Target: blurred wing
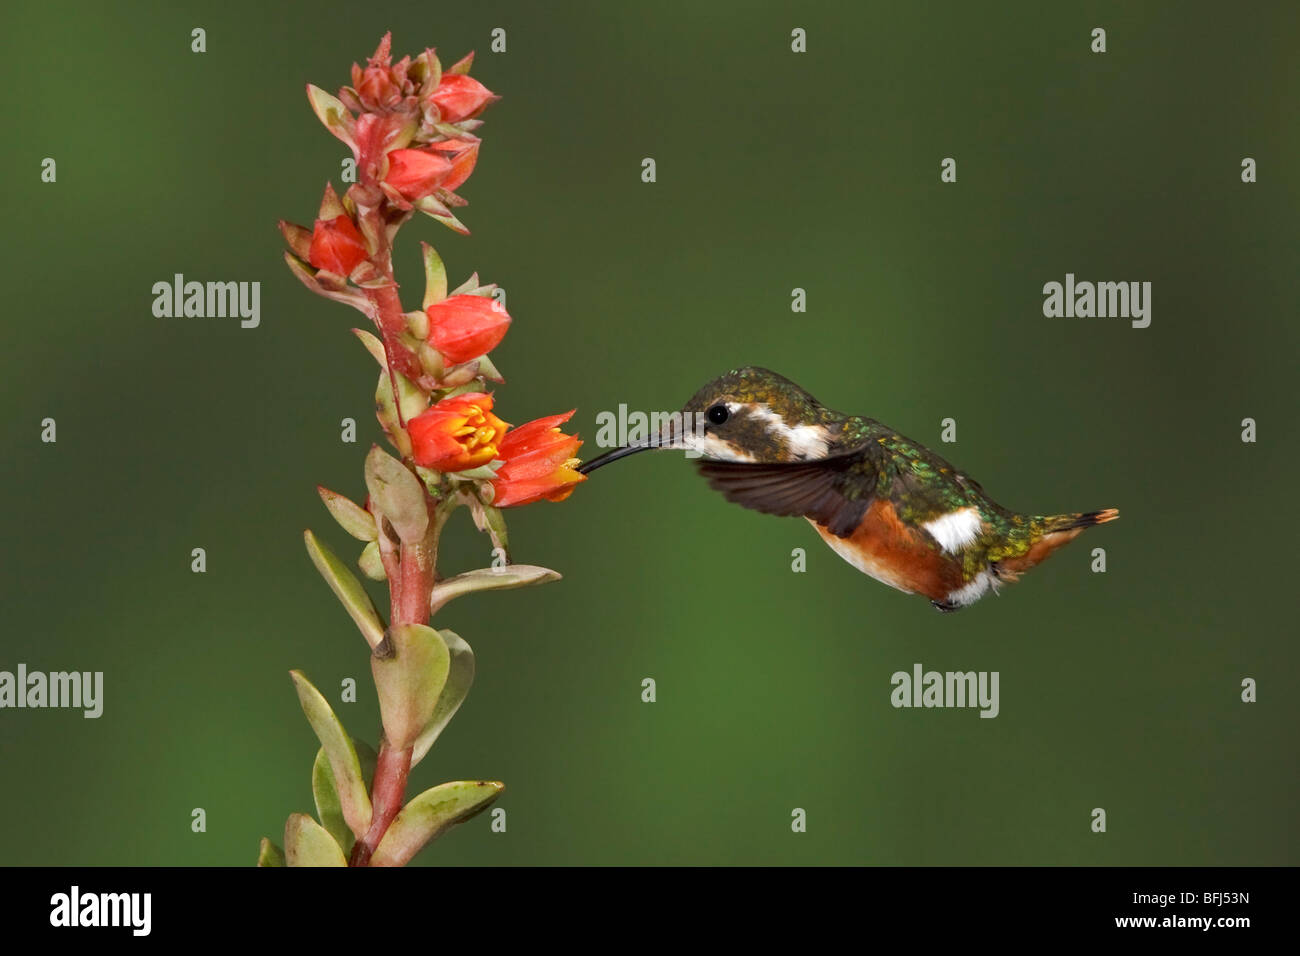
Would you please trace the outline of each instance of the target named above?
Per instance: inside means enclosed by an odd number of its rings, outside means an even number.
[[[754,463],[702,460],[697,463],[700,473],[730,501],[763,513],[786,516],[804,516],[816,521],[838,537],[847,537],[858,527],[871,501],[869,491],[874,485],[874,469],[862,455],[843,455],[812,462],[777,463]]]

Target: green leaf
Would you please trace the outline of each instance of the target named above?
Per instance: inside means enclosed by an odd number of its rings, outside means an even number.
[[[432,498],[442,500],[446,493],[444,485],[444,473],[417,465],[415,469],[418,477],[421,481]]]
[[[284,837],[287,863],[290,867],[331,866],[346,867],[347,861],[340,846],[322,826],[306,814],[296,813],[290,815],[286,824]]]
[[[430,93],[436,89],[440,82],[442,73],[442,69],[440,59],[433,54],[430,58],[429,73],[425,81],[425,85]]]
[[[380,372],[375,395],[376,415],[381,425],[401,454],[408,457],[411,453],[410,439],[403,425],[427,409],[429,399],[428,395],[415,386],[401,373],[394,369],[390,374],[386,368]],[[393,388],[394,382],[401,405],[400,416],[394,401]]]
[[[354,834],[360,837],[371,824],[372,809],[364,775],[354,743],[323,696],[299,671],[290,671],[303,709],[327,756],[333,773],[335,791],[343,817]]]
[[[444,264],[435,248],[430,244],[422,242],[423,257],[426,283],[426,287],[422,306],[425,310],[432,304],[447,298],[447,274]]]
[[[264,836],[260,841],[257,867],[282,867],[286,866],[284,854],[280,847]]]
[[[308,265],[300,260],[291,251],[285,251],[284,259],[295,276],[311,291],[326,298],[345,304],[366,313],[371,306],[360,292],[334,291],[322,284],[317,275]]]
[[[347,825],[343,815],[341,804],[334,782],[332,768],[324,749],[320,747],[313,765],[312,774],[312,788],[318,816],[322,825],[343,851],[345,855],[349,854],[355,841],[353,834]]]
[[[322,824],[347,855],[354,844],[354,835],[346,821],[336,786],[330,760],[325,750],[321,747],[318,751],[313,767],[312,785],[318,816]],[[353,744],[358,756],[363,782],[368,788],[373,777],[377,757],[374,750],[363,742],[354,739]]]
[[[358,540],[372,542],[377,539],[378,533],[374,518],[369,512],[346,497],[318,485],[317,490],[327,508],[340,526],[349,534]]]
[[[381,582],[387,580],[387,574],[385,570],[377,540],[366,545],[358,559],[358,564],[362,572],[370,579]]]
[[[468,228],[442,204],[431,196],[427,196],[413,203],[415,208],[448,226],[458,233],[465,235],[471,234]]]
[[[384,642],[371,656],[371,665],[377,691],[385,737],[392,747],[399,750],[411,747],[434,715],[437,703],[448,678],[450,663],[450,650],[436,629],[420,624],[400,624],[391,628]]]
[[[394,375],[398,386],[398,393],[401,403],[401,409],[404,420],[409,422],[413,418],[425,411],[429,405],[429,395],[412,383],[402,373],[394,371]]]
[[[479,363],[478,359],[473,359],[467,362],[444,368],[438,378],[441,385],[451,387],[468,386],[468,390],[473,391],[480,390],[476,380],[478,375]]]
[[[355,120],[341,101],[321,88],[308,84],[307,91],[310,104],[318,118],[327,129],[345,143],[352,145]]]
[[[418,91],[421,99],[427,98],[437,87],[441,73],[441,68],[437,58],[429,49],[412,59],[407,75],[412,81],[418,85]]]
[[[380,372],[375,394],[375,408],[377,420],[400,454],[406,457],[412,453],[412,445],[408,434],[405,430],[394,400],[392,385],[393,380],[389,376],[389,372],[385,369]],[[397,376],[395,369],[392,374]]]
[[[448,675],[432,716],[416,740],[413,750],[412,766],[418,764],[427,754],[465,699],[473,682],[475,671],[475,659],[471,646],[454,632],[443,628],[439,633],[449,650],[450,660]]]
[[[406,328],[412,338],[422,345],[428,336],[430,328],[430,322],[428,314],[423,310],[414,310],[403,314],[406,321]]]
[[[431,608],[434,613],[453,599],[462,595],[478,591],[511,589],[558,580],[562,577],[558,572],[544,567],[518,564],[509,564],[499,568],[479,569],[465,572],[439,582],[435,586],[432,593]]]
[[[495,479],[497,470],[504,464],[504,459],[494,459],[486,464],[475,468],[449,473],[452,478],[463,480],[490,480]]]
[[[455,289],[450,292],[451,296],[463,294],[475,294],[480,287],[478,272],[473,272],[471,277]]]
[[[386,368],[387,362],[385,350],[382,342],[378,337],[366,330],[353,328],[353,333],[382,368]]]
[[[471,69],[475,55],[473,50],[444,71],[448,74],[467,74]]]
[[[322,200],[318,210],[317,218],[324,220],[334,219],[340,216],[355,216],[355,211],[348,208],[340,198],[334,188],[332,183],[327,182],[322,196]]]
[[[491,360],[489,356],[485,355],[478,358],[478,375],[487,380],[502,384],[505,381],[503,376]]]
[[[307,228],[285,220],[280,220],[278,226],[286,242],[296,257],[303,261],[308,261],[313,232]]]
[[[371,866],[401,866],[406,864],[420,849],[451,826],[469,819],[489,806],[505,788],[500,782],[462,781],[439,785],[416,796],[397,814],[371,859]]]
[[[507,527],[502,509],[494,507],[490,503],[483,506],[483,519],[494,547],[500,549],[509,561],[509,547]]]
[[[421,342],[416,350],[417,357],[425,374],[434,380],[440,380],[445,370],[445,363],[440,353],[426,342]]]
[[[308,552],[314,564],[354,621],[372,649],[382,641],[385,628],[373,603],[360,582],[351,572],[310,530],[305,530],[304,538]]]
[[[371,506],[389,522],[401,540],[407,544],[421,543],[427,531],[429,519],[425,492],[419,479],[402,463],[376,446],[372,446],[365,463],[365,479],[370,495]]]

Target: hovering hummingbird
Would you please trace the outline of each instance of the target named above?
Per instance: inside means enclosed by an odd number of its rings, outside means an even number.
[[[923,594],[938,611],[952,611],[972,604],[1035,565],[1089,527],[1117,519],[1117,509],[1045,516],[1019,514],[992,501],[977,482],[925,447],[870,418],[849,416],[827,409],[797,384],[765,368],[745,367],[728,373],[703,386],[659,434],[603,454],[578,468],[585,474],[619,458],[650,449],[675,448],[699,452],[698,468],[714,488],[735,503],[768,514],[805,517],[832,550],[862,572],[902,592]]]

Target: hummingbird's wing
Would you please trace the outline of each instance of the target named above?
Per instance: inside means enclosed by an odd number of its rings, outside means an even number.
[[[888,503],[899,520],[908,527],[920,529],[930,521],[961,508],[974,506],[985,520],[1008,513],[985,495],[980,485],[927,448],[873,421],[855,436],[855,446],[825,458],[809,462],[759,463],[701,460],[697,467],[713,487],[734,503],[768,514],[809,517],[839,537],[848,537],[857,528],[874,499]]]
[[[871,501],[876,478],[876,468],[870,458],[861,452],[851,452],[808,462],[764,463],[700,460],[697,464],[700,472],[714,489],[719,491],[730,501],[760,512],[784,516],[803,516],[813,519],[839,537],[846,537],[858,527]]]

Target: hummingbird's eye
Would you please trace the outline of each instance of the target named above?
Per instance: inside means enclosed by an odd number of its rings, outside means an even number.
[[[730,411],[725,404],[720,403],[713,406],[707,410],[706,415],[709,421],[717,426],[723,424],[730,418]]]

